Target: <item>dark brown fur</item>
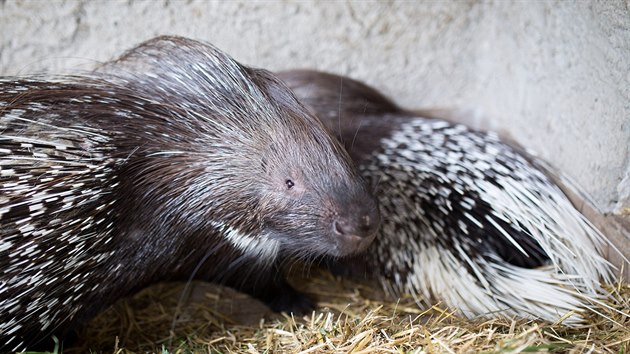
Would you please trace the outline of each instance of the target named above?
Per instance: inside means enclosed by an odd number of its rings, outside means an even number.
[[[46,79],[6,79],[0,82],[0,197],[0,324],[0,349],[19,350],[82,323],[113,302],[155,281],[198,278],[224,283],[263,299],[273,310],[304,311],[311,303],[287,284],[278,269],[288,259],[314,260],[325,255],[340,256],[363,250],[374,237],[379,221],[377,205],[342,147],[330,136],[320,121],[307,111],[283,84],[266,71],[244,67],[212,46],[179,37],[161,37],[141,45],[89,76]]]

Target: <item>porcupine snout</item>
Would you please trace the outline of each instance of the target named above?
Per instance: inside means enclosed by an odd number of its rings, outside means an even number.
[[[339,238],[339,242],[341,254],[350,254],[360,252],[366,249],[370,243],[374,240],[380,225],[380,215],[378,207],[373,198],[362,196],[363,193],[358,193],[354,197],[347,201],[339,203],[339,210],[334,215],[332,219],[332,233]]]

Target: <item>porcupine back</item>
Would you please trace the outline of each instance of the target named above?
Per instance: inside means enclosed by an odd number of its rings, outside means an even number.
[[[323,255],[344,255],[366,248],[379,221],[375,203],[341,147],[328,135],[321,123],[306,111],[280,82],[267,72],[244,67],[212,46],[178,37],[161,37],[138,46],[123,57],[146,56],[146,70],[119,74],[112,71],[81,76],[49,78],[7,78],[0,80],[0,342],[0,350],[21,350],[83,322],[119,298],[158,280],[185,279],[195,276],[224,283],[260,298],[276,310],[295,309],[308,304],[271,269],[281,253],[310,259]]]
[[[310,71],[293,71],[278,74],[305,104],[313,109],[324,122],[339,135],[366,179],[377,186],[376,193],[381,206],[382,228],[374,243],[363,256],[354,258],[342,265],[340,272],[361,273],[377,278],[388,292],[395,295],[410,293],[420,298],[438,300],[468,316],[491,315],[523,316],[555,321],[570,311],[591,308],[600,300],[600,280],[610,281],[614,278],[611,266],[601,255],[605,239],[573,206],[562,192],[539,168],[534,158],[504,143],[494,134],[475,131],[463,125],[426,117],[399,108],[377,91],[361,83],[345,77]],[[568,324],[576,324],[580,317],[575,314],[564,321]],[[364,262],[363,267],[356,267],[352,262]]]

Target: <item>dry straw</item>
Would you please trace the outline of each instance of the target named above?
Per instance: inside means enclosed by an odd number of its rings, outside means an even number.
[[[420,309],[412,298],[407,298],[391,301],[382,298],[382,294],[365,285],[337,280],[326,274],[319,274],[309,281],[303,290],[319,299],[318,309],[309,315],[301,317],[271,314],[259,303],[233,291],[208,284],[195,283],[185,295],[185,305],[180,301],[184,284],[159,285],[146,290],[131,299],[120,302],[94,320],[82,335],[82,342],[76,347],[64,349],[64,353],[86,352],[125,353],[336,353],[518,353],[544,352],[565,353],[630,353],[630,319],[618,312],[602,306],[601,311],[612,320],[593,315],[587,318],[587,323],[580,327],[570,328],[557,324],[501,318],[468,320],[458,316],[438,304],[428,309]],[[613,295],[608,305],[624,314],[630,314],[630,286],[622,283],[607,288]]]

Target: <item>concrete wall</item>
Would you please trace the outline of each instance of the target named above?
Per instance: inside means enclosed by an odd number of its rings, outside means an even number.
[[[350,75],[382,89],[408,108],[433,107],[454,109],[467,114],[458,116],[474,126],[501,131],[532,151],[573,180],[593,200],[594,215],[608,214],[603,223],[625,224],[613,238],[627,249],[630,237],[627,233],[630,215],[630,15],[628,2],[603,1],[515,2],[440,1],[426,2],[358,1],[318,2],[276,1],[22,1],[0,0],[0,75],[14,75],[45,71],[59,73],[91,68],[95,62],[109,59],[143,40],[159,34],[176,34],[212,42],[244,63],[269,69],[314,68]]]

